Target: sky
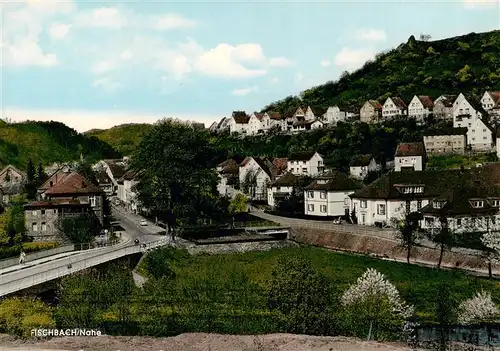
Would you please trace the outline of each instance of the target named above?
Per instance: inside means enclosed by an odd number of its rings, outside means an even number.
[[[229,1],[96,1],[0,0],[0,117],[14,121],[31,120],[58,120],[81,132],[96,128],[106,128],[125,123],[152,123],[165,116],[202,122],[207,126],[236,110],[257,111],[270,103],[339,77],[342,72],[355,70],[378,53],[406,42],[411,35],[430,34],[433,40],[470,33],[500,29],[500,0],[410,1]]]

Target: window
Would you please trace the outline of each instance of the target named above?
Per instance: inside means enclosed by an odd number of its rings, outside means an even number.
[[[386,211],[385,204],[378,204],[377,207],[377,213],[380,215],[385,215],[386,213]]]
[[[367,208],[367,202],[366,200],[362,200],[360,203],[360,207],[363,208]]]
[[[308,211],[310,212],[314,212],[314,205],[313,204],[309,204],[308,207]]]
[[[36,232],[37,231],[38,231],[37,223],[35,222],[33,223],[32,224],[32,231]]]
[[[420,201],[417,201],[417,211],[420,211],[422,207],[422,201],[418,200]]]
[[[473,206],[473,207],[478,208],[482,208],[484,206],[484,202],[482,201],[474,201],[472,202]]]
[[[459,227],[462,223],[462,219],[458,218],[456,223]]]
[[[95,195],[91,195],[90,197],[89,195],[89,202],[91,207],[96,207],[96,197]]]
[[[302,168],[302,173],[307,174],[308,173],[307,168],[303,167],[305,168]]]
[[[293,173],[294,172],[294,168],[291,168],[290,171],[291,172]]]
[[[302,164],[305,165],[306,163],[306,161],[302,161]]]
[[[327,206],[325,205],[321,205],[320,208],[320,212],[325,213],[327,212]]]
[[[47,227],[45,222],[42,222],[41,225],[41,231],[47,231]]]
[[[486,132],[486,129],[483,129],[483,132]]]
[[[366,215],[364,214],[362,214],[362,223],[364,224],[366,220]]]
[[[411,209],[411,203],[410,201],[406,201],[406,213],[410,213]]]
[[[443,202],[441,201],[434,201],[433,203],[433,207],[437,209],[439,209],[443,207]]]
[[[312,191],[308,191],[307,195],[308,193],[308,198],[312,198],[310,199],[314,198],[314,192]]]
[[[41,210],[41,215],[45,215],[45,210]]]
[[[492,200],[491,205],[494,207],[499,207],[500,205],[500,200]]]
[[[321,192],[320,195],[321,200],[322,199],[326,199],[326,192]]]
[[[281,187],[279,186],[278,187],[277,185],[276,190],[278,193],[281,189]]]
[[[33,210],[32,213],[33,216],[37,216],[38,215],[38,211],[37,210]]]

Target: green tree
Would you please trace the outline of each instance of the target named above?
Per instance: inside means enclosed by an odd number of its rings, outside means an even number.
[[[84,161],[80,162],[79,162],[76,168],[76,172],[82,176],[87,180],[93,184],[98,185],[97,177],[95,173],[90,164]]]
[[[419,221],[422,220],[423,216],[420,212],[412,212],[405,214],[402,220],[393,219],[394,224],[398,230],[399,237],[400,241],[400,246],[406,250],[407,254],[407,263],[410,263],[410,258],[412,249],[419,243],[420,237],[418,230],[419,226]]]
[[[246,212],[248,199],[244,194],[238,193],[233,200],[231,200],[228,210],[230,214],[236,214],[244,212]]]
[[[27,233],[25,226],[24,205],[24,198],[19,197],[11,200],[10,205],[3,214],[0,215],[0,243],[12,246],[21,243],[27,239],[26,235]]]
[[[440,253],[437,267],[440,269],[441,265],[444,252],[452,249],[455,244],[455,234],[449,226],[448,219],[445,213],[441,213],[439,217],[440,226],[437,231],[432,237],[432,241],[438,245],[440,250]]]
[[[26,171],[26,176],[25,191],[29,200],[32,200],[36,198],[38,183],[37,185],[36,173],[36,169],[31,159],[28,159],[28,161]]]
[[[438,338],[438,346],[440,351],[444,351],[448,349],[451,327],[457,321],[457,311],[458,301],[452,285],[448,282],[443,282],[437,286],[434,305],[435,318],[439,328]]]
[[[218,177],[215,171],[215,167],[220,156],[215,147],[210,141],[210,135],[208,131],[195,128],[188,124],[169,119],[158,122],[142,140],[131,159],[131,169],[137,171],[138,177],[136,188],[140,202],[148,211],[165,220],[168,226],[168,230],[172,231],[177,225],[177,218],[182,218],[194,221],[202,212],[199,207],[205,200],[210,201],[218,197],[216,189]]]
[[[36,177],[37,185],[40,186],[45,182],[47,178],[47,174],[46,174],[42,164],[41,161],[38,165],[36,172]]]
[[[62,219],[59,223],[59,227],[60,231],[64,234],[69,241],[74,244],[83,244],[90,243],[95,236],[99,234],[101,227],[99,220],[91,213],[85,213],[78,216],[72,217],[67,217]]]

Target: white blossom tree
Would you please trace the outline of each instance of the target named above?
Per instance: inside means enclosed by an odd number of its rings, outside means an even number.
[[[462,302],[459,307],[458,312],[458,322],[461,324],[467,324],[483,322],[491,322],[497,317],[500,312],[493,301],[490,293],[482,291],[477,292],[475,296]]]
[[[357,282],[349,287],[344,293],[341,300],[342,304],[347,307],[354,308],[355,316],[361,320],[369,321],[368,341],[372,336],[374,324],[388,323],[394,325],[403,326],[406,320],[414,314],[414,310],[413,306],[408,305],[402,300],[396,287],[389,282],[386,277],[375,269],[368,268],[362,276],[358,278]]]
[[[492,228],[493,219],[487,217],[487,231],[482,235],[481,240],[482,243],[485,247],[484,254],[488,263],[488,269],[490,279],[492,276],[492,264],[497,264],[500,260],[500,231],[494,229],[498,228]]]

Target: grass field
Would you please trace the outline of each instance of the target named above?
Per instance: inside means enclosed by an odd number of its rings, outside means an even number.
[[[497,155],[493,153],[491,154],[465,155],[449,155],[429,156],[427,166],[428,168],[441,169],[460,168],[460,166],[464,166],[466,168],[475,167],[477,163],[492,162],[497,162]]]
[[[477,290],[484,289],[490,291],[495,301],[500,301],[500,285],[496,281],[470,276],[458,271],[447,271],[393,262],[384,261],[362,256],[334,252],[315,247],[304,246],[297,248],[289,248],[262,252],[240,253],[221,255],[200,255],[177,261],[173,268],[176,273],[176,280],[185,281],[189,286],[198,281],[202,281],[210,277],[211,284],[219,287],[230,287],[234,276],[245,276],[249,283],[254,286],[264,294],[267,289],[272,270],[280,255],[295,256],[300,256],[310,260],[315,269],[328,277],[333,283],[335,292],[341,293],[370,267],[376,269],[387,276],[391,282],[395,284],[403,297],[409,303],[414,305],[419,316],[424,320],[432,320],[435,300],[439,298],[438,287],[441,283],[446,282],[452,285],[460,300],[471,297]],[[160,249],[156,254],[162,254]]]

